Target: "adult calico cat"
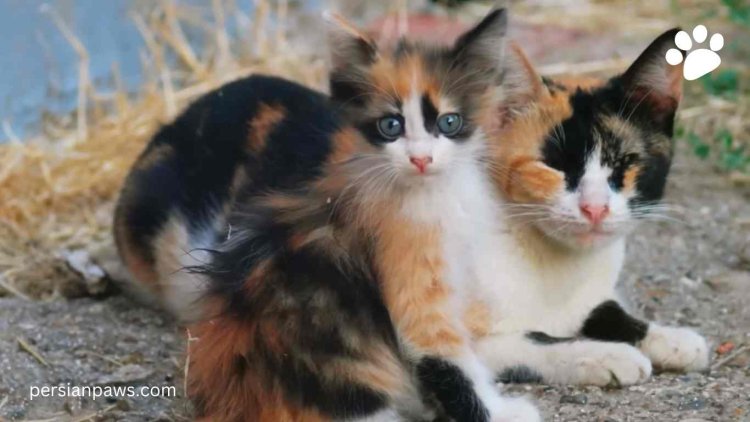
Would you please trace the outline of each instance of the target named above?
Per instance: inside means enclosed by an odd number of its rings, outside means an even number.
[[[625,257],[626,235],[640,222],[658,214],[671,162],[675,113],[681,99],[682,67],[669,65],[664,58],[667,50],[674,47],[675,28],[656,38],[624,73],[608,79],[573,78],[552,80],[539,77],[520,50],[516,49],[504,86],[506,98],[498,116],[501,121],[492,143],[495,181],[506,204],[500,216],[507,224],[499,231],[484,264],[477,267],[485,270],[473,309],[475,333],[480,356],[504,381],[540,381],[552,383],[627,385],[646,380],[654,367],[676,371],[700,371],[708,367],[709,350],[703,337],[688,328],[668,327],[639,319],[628,313],[614,289]]]

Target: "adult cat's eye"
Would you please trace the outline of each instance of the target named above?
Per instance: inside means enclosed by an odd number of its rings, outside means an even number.
[[[378,120],[377,125],[378,130],[381,135],[385,138],[389,140],[394,140],[403,134],[404,130],[403,119],[398,116],[387,116]]]
[[[445,114],[439,117],[437,124],[439,131],[443,134],[447,136],[451,136],[457,134],[461,130],[463,123],[462,117],[456,113],[448,113],[450,114]]]

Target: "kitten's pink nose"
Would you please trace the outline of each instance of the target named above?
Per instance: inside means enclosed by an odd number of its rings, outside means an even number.
[[[608,205],[593,205],[584,203],[580,205],[580,209],[582,214],[594,225],[598,225],[606,218],[609,213],[609,209]]]
[[[432,157],[428,156],[426,157],[410,157],[410,162],[418,169],[419,173],[425,173],[427,166],[433,161]]]

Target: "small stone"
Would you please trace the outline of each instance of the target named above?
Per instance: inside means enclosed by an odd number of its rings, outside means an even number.
[[[707,403],[703,398],[696,396],[690,396],[682,399],[678,404],[678,410],[700,410],[706,407]]]
[[[81,407],[81,402],[79,398],[74,398],[76,399],[70,399],[65,401],[64,406],[65,411],[69,414],[71,415],[75,415],[81,412],[82,406]]]
[[[62,251],[61,254],[67,264],[71,269],[82,277],[85,282],[86,288],[89,294],[95,295],[104,293],[108,286],[105,271],[98,265],[94,263],[89,252],[84,250],[76,250],[74,251]]]
[[[563,395],[560,399],[560,404],[572,404],[585,405],[588,401],[588,397],[584,394],[575,394],[573,395]]]
[[[716,349],[716,353],[719,355],[723,355],[727,354],[732,351],[735,347],[734,343],[730,341],[728,341],[719,345]]]
[[[726,293],[739,292],[750,292],[750,272],[744,271],[729,271],[714,277],[706,281],[709,287],[718,292]]]

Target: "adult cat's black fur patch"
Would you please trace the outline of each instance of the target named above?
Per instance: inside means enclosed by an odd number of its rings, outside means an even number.
[[[527,332],[526,337],[532,341],[537,344],[546,344],[546,345],[562,343],[573,341],[575,339],[568,337],[554,337],[547,334],[543,332],[533,331],[535,332]]]
[[[578,90],[571,94],[569,100],[572,111],[572,115],[549,133],[542,149],[544,163],[564,173],[567,189],[572,191],[577,188],[584,173],[587,161],[596,149],[601,150],[601,164],[612,169],[610,183],[614,190],[622,189],[624,174],[632,165],[638,165],[640,170],[637,182],[637,193],[636,202],[646,202],[659,200],[662,195],[671,160],[671,141],[672,129],[671,124],[657,125],[651,120],[648,104],[628,105],[627,92],[620,78],[613,78],[607,85],[590,90]],[[643,146],[638,150],[625,148],[629,144],[635,147],[633,140],[621,138],[602,122],[607,118],[617,119],[637,132],[637,143]],[[649,143],[666,143],[666,146],[655,147]]]
[[[535,384],[542,383],[544,380],[541,374],[530,367],[525,365],[515,365],[504,370],[497,376],[496,381],[504,383],[524,383]]]
[[[575,190],[583,176],[587,160],[595,150],[601,151],[601,164],[612,170],[609,182],[614,190],[621,190],[624,186],[623,180],[627,171],[632,168],[637,173],[635,195],[632,201],[633,205],[656,202],[662,197],[672,158],[674,118],[681,93],[680,82],[682,72],[664,62],[664,53],[674,46],[674,37],[680,28],[676,28],[664,33],[653,42],[623,74],[610,79],[603,85],[577,89],[569,92],[570,116],[549,132],[542,148],[543,159],[546,164],[564,173],[568,191]],[[552,93],[567,92],[566,86],[547,79],[542,79],[546,87]]]
[[[637,319],[628,314],[615,300],[609,300],[596,307],[589,315],[585,321],[581,330],[581,335],[588,338],[599,340],[617,342],[623,342],[635,345],[646,337],[648,329],[648,324]]]

